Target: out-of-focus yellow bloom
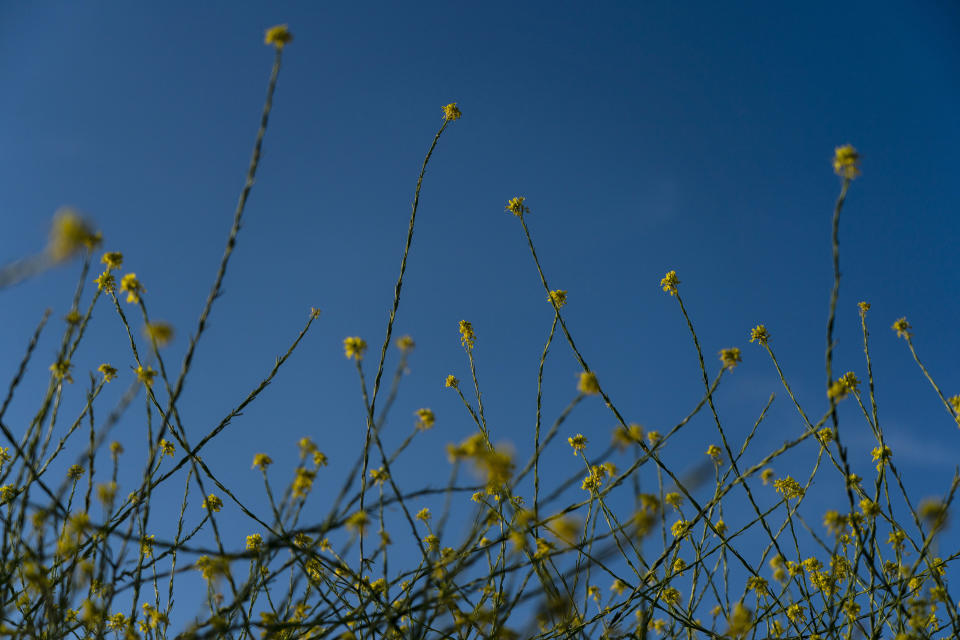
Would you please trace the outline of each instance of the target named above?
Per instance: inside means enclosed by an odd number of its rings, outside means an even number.
[[[273,463],[272,459],[268,455],[264,453],[258,453],[254,455],[253,461],[252,468],[258,468],[262,470],[260,471],[265,471],[269,465]]]
[[[586,395],[594,395],[600,393],[600,387],[595,373],[591,371],[589,372],[581,372],[580,375],[578,385],[578,391]]]
[[[147,338],[156,342],[158,347],[163,347],[170,343],[174,335],[174,329],[169,323],[160,321],[147,323],[144,327],[144,333]]]
[[[353,358],[359,362],[362,358],[367,347],[367,343],[359,337],[348,337],[344,339],[344,347],[346,356],[348,359]]]
[[[836,148],[833,163],[834,170],[836,174],[847,179],[851,180],[860,175],[859,164],[859,154],[852,145],[848,144]]]
[[[102,241],[102,235],[98,232],[94,232],[88,223],[73,209],[64,206],[56,212],[51,230],[47,251],[50,258],[55,262],[62,262],[71,258],[78,252],[84,249],[93,249]]]
[[[288,28],[287,24],[273,26],[265,31],[265,44],[274,46],[278,49],[282,49],[284,46],[292,41],[293,37]]]
[[[127,273],[121,280],[121,291],[127,292],[128,296],[126,301],[129,303],[138,303],[140,299],[140,295],[145,292],[145,289],[140,281],[136,277],[136,273]]]
[[[117,376],[117,370],[105,362],[98,367],[98,371],[103,375],[105,382],[109,382]]]

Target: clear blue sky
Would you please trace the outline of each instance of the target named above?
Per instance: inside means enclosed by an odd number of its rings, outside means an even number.
[[[343,356],[343,337],[362,335],[376,352],[382,342],[418,170],[446,103],[457,101],[464,115],[445,132],[427,172],[395,335],[411,334],[418,344],[385,437],[396,444],[412,426],[416,407],[433,407],[438,425],[397,470],[407,487],[446,483],[445,445],[470,433],[470,419],[442,383],[447,373],[469,378],[456,323],[469,318],[477,332],[478,369],[494,440],[512,440],[521,454],[531,450],[537,363],[553,318],[517,220],[502,210],[509,197],[524,195],[533,212],[527,217],[550,286],[570,291],[565,316],[584,356],[627,419],[664,431],[686,414],[703,393],[695,353],[677,304],[657,287],[665,271],[675,268],[711,367],[720,348],[739,346],[745,361],[724,384],[716,402],[734,439],[743,438],[771,392],[778,396],[754,447],[764,454],[803,428],[763,351],[747,342],[750,327],[762,322],[801,402],[816,416],[825,409],[823,353],[831,269],[830,218],[840,183],[829,165],[835,145],[851,142],[861,151],[863,176],[853,183],[842,220],[836,368],[865,378],[856,302],[869,300],[880,415],[897,461],[920,497],[943,492],[960,455],[960,433],[889,326],[900,315],[910,318],[921,358],[949,396],[960,392],[957,205],[960,200],[960,9],[952,2],[811,3],[789,9],[765,3],[413,3],[166,3],[162,5],[52,2],[0,4],[0,264],[42,249],[53,211],[66,204],[86,212],[145,284],[150,312],[179,329],[165,358],[176,369],[213,280],[250,154],[273,54],[262,42],[265,27],[287,22],[295,37],[285,56],[263,158],[233,259],[180,409],[195,442],[254,387],[297,333],[312,305],[324,311],[309,337],[266,393],[221,435],[204,458],[221,479],[263,509],[262,485],[249,460],[260,450],[277,459],[277,486],[306,434],[331,456],[330,488],[363,442],[363,410],[353,366]],[[16,428],[37,408],[28,390],[42,388],[80,265],[74,263],[0,293],[0,361],[9,379],[44,308],[55,312],[25,386],[6,421]],[[104,305],[75,361],[78,374],[108,359],[129,379],[131,359],[117,317]],[[578,365],[560,341],[548,360],[543,412],[550,422],[573,396]],[[605,445],[615,420],[592,399],[564,427]],[[675,463],[699,459],[716,431],[703,414],[669,453]],[[873,440],[852,412],[840,425],[857,469],[867,477]],[[132,411],[116,430],[132,461],[142,447],[143,419]],[[240,536],[254,531],[229,504],[223,514]],[[557,471],[571,469],[570,452],[558,444],[550,453]],[[326,485],[319,481],[311,507],[326,513]],[[808,463],[777,471],[806,477]],[[177,509],[182,485],[166,496]],[[69,402],[82,402],[82,381]]]

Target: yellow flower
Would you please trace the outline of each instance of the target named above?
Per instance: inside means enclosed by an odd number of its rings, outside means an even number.
[[[122,266],[123,258],[123,254],[120,252],[105,252],[101,258],[101,262],[106,265],[108,271],[114,269],[118,269]]]
[[[389,478],[389,474],[383,466],[377,469],[373,469],[369,472],[371,479],[374,483],[382,485]]]
[[[871,307],[870,303],[864,301],[858,302],[858,307],[861,317],[864,317]]]
[[[148,365],[145,369],[141,364],[135,371],[139,382],[143,383],[147,387],[151,387],[153,383],[153,380],[157,372]]]
[[[300,450],[300,458],[304,459],[310,454],[318,450],[316,445],[311,438],[307,437],[302,437],[298,442],[298,446]]]
[[[444,114],[443,118],[447,121],[453,121],[459,119],[462,115],[460,110],[458,108],[456,103],[450,103],[442,107]]]
[[[416,514],[416,518],[424,522],[429,521],[431,517],[431,513],[429,509],[425,507]]]
[[[876,466],[878,473],[884,465],[887,464],[892,455],[892,452],[889,446],[884,446],[880,447],[875,447],[872,451],[872,460],[878,462]]]
[[[769,340],[769,333],[765,326],[759,323],[756,327],[751,330],[750,343],[756,341],[763,345],[767,345]]]
[[[252,468],[258,468],[262,470],[260,471],[265,471],[269,465],[273,463],[272,459],[268,455],[264,453],[258,453],[254,455],[253,461]]]
[[[476,337],[471,322],[462,319],[459,323],[459,331],[461,335],[461,343],[468,351],[473,349]]]
[[[261,549],[262,545],[262,536],[259,534],[254,534],[246,536],[246,549],[250,551],[257,551]]]
[[[558,309],[564,306],[567,300],[567,290],[551,290],[548,295],[548,300]]]
[[[585,450],[587,443],[587,438],[581,434],[576,435],[567,439],[571,447],[573,448],[575,456],[580,452]]]
[[[324,467],[328,465],[328,460],[327,456],[323,453],[319,451],[313,451],[313,461],[315,466],[320,467]]]
[[[98,371],[103,375],[105,382],[109,382],[117,376],[117,370],[105,362],[98,367]]]
[[[159,444],[159,448],[163,457],[163,455],[173,457],[175,453],[175,446],[172,442],[162,439]]]
[[[78,252],[84,249],[92,249],[98,245],[102,239],[101,234],[92,230],[88,223],[75,210],[65,207],[56,212],[51,230],[47,252],[50,258],[55,262],[62,262],[72,257]]]
[[[420,430],[427,430],[433,427],[435,423],[435,414],[430,408],[420,408],[415,413],[418,419],[416,428]]]
[[[776,480],[774,483],[775,490],[779,493],[783,494],[786,499],[802,498],[805,492],[804,488],[798,482],[788,475],[786,478]]]
[[[664,499],[666,503],[679,510],[683,502],[683,497],[680,493],[674,492],[670,492],[665,495]]]
[[[836,148],[833,163],[835,173],[846,179],[853,179],[860,175],[859,166],[859,154],[852,145],[847,144]]]
[[[774,470],[771,468],[766,468],[760,474],[763,484],[766,485],[773,479],[774,474]]]
[[[165,322],[159,321],[145,324],[144,329],[144,335],[149,339],[155,342],[159,348],[165,346],[173,339],[174,331],[172,325]]]
[[[363,355],[367,347],[367,343],[359,337],[348,337],[344,339],[344,347],[346,356],[348,359],[353,358],[359,361],[363,358]]]
[[[273,26],[265,31],[265,44],[274,46],[278,49],[282,49],[287,44],[292,41],[293,37],[288,28],[287,24]]]
[[[124,449],[121,443],[116,441],[112,441],[110,445],[110,450],[112,456],[116,457],[123,453]]]
[[[109,293],[114,291],[116,286],[115,278],[109,271],[105,271],[93,281],[98,285],[98,291],[106,291]]]
[[[350,529],[362,535],[366,532],[370,520],[368,515],[363,511],[357,511],[347,518],[346,522],[346,526]]]
[[[449,387],[456,388],[458,387],[459,381],[456,377],[452,375],[448,375],[445,381],[445,387]]]
[[[719,464],[721,461],[721,449],[716,445],[711,444],[706,451],[706,454],[714,460],[714,462]]]
[[[292,493],[295,498],[305,498],[311,489],[316,475],[316,471],[308,470],[302,467],[297,468],[295,478],[292,487]]]
[[[859,382],[853,371],[846,373],[833,383],[828,390],[828,397],[834,400],[841,400],[851,393],[857,393]]]
[[[578,385],[578,391],[587,395],[594,395],[600,392],[599,384],[595,373],[591,372],[581,372],[580,375]]]
[[[675,538],[679,538],[684,537],[689,534],[690,530],[690,526],[689,522],[683,519],[679,519],[672,525],[671,529],[671,533]]]
[[[896,331],[898,337],[909,339],[911,338],[913,334],[910,330],[912,328],[905,317],[901,317],[892,324],[892,329]]]
[[[405,335],[397,339],[396,344],[397,348],[402,352],[406,353],[410,351],[415,347],[415,343],[411,336]]]
[[[205,498],[202,504],[202,508],[206,509],[213,512],[219,512],[223,505],[222,501],[219,497],[214,494],[210,494],[207,498]]]
[[[622,451],[632,444],[636,444],[641,442],[643,438],[643,428],[638,424],[632,423],[625,428],[621,426],[616,427],[613,432],[613,443]]]
[[[121,291],[127,292],[128,296],[126,301],[129,303],[138,303],[140,299],[140,295],[146,291],[142,284],[136,277],[135,273],[127,273],[121,280]]]
[[[727,369],[732,370],[736,367],[736,365],[742,361],[740,350],[737,348],[728,348],[720,351],[719,355],[724,367]]]
[[[660,284],[664,292],[668,292],[671,296],[675,296],[678,292],[677,286],[680,282],[675,271],[671,270],[665,274],[665,276],[661,279]]]
[[[82,466],[78,464],[73,464],[68,470],[67,474],[69,479],[76,480],[83,476],[85,470]]]
[[[505,210],[519,217],[526,213],[530,213],[530,209],[524,203],[526,198],[518,196],[509,200]]]
[[[65,360],[60,360],[51,365],[49,368],[55,378],[61,380],[71,383],[73,382],[70,372],[72,365],[69,359],[63,359]]]

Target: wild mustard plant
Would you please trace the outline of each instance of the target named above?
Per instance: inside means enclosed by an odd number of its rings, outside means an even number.
[[[835,148],[833,169],[843,181],[833,216],[833,282],[827,323],[826,392],[815,409],[799,404],[774,353],[771,332],[762,323],[749,330],[749,341],[763,347],[804,428],[764,455],[747,447],[763,423],[769,401],[744,441],[735,440],[716,402],[722,381],[745,360],[739,347],[727,347],[708,365],[674,270],[658,283],[677,305],[697,354],[704,395],[678,423],[651,430],[626,420],[580,352],[566,319],[569,291],[550,288],[525,217],[531,210],[521,195],[506,201],[521,228],[553,313],[538,372],[535,422],[511,433],[516,440],[532,438],[532,452],[525,462],[487,420],[476,363],[485,356],[472,323],[462,319],[457,329],[466,360],[472,389],[450,373],[443,384],[457,393],[474,433],[447,448],[451,471],[447,486],[413,487],[390,466],[415,443],[440,431],[433,409],[419,408],[405,441],[389,451],[381,437],[392,398],[416,345],[410,335],[392,339],[425,171],[443,132],[463,116],[456,102],[442,106],[443,119],[420,169],[395,294],[379,356],[366,361],[367,341],[354,336],[343,339],[344,353],[356,370],[365,413],[356,460],[338,495],[323,474],[330,461],[309,435],[289,445],[300,454],[292,469],[274,469],[271,454],[250,452],[270,508],[258,513],[218,478],[199,455],[266,388],[321,315],[317,308],[266,377],[204,436],[185,429],[178,408],[194,353],[224,280],[259,162],[282,58],[293,37],[285,24],[264,32],[275,59],[247,176],[212,288],[177,377],[160,352],[175,336],[174,326],[147,316],[148,291],[132,271],[117,279],[125,257],[116,250],[99,255],[104,268],[88,296],[89,272],[103,235],[70,208],[56,213],[48,246],[36,259],[0,268],[0,288],[80,257],[81,277],[36,415],[16,432],[3,419],[50,314],[42,319],[0,408],[0,518],[0,633],[18,637],[459,638],[894,638],[898,640],[960,637],[957,595],[949,586],[960,552],[946,534],[960,476],[938,497],[918,502],[909,496],[877,409],[865,301],[858,304],[866,362],[863,383],[853,370],[833,378],[833,335],[840,283],[838,227],[851,181],[860,176],[860,155],[850,144]],[[87,390],[71,382],[92,365],[76,352],[97,303],[112,304],[130,351],[129,369],[101,363]],[[121,444],[103,446],[116,418],[142,392],[149,445],[138,481],[120,491]],[[555,335],[563,336],[577,364],[577,384],[564,389],[571,399],[546,428],[542,395],[544,364]],[[565,425],[582,401],[600,395],[615,424],[606,448]],[[186,570],[198,574],[206,589],[202,615],[174,630],[175,585]],[[154,533],[153,492],[183,481],[183,500],[172,539]],[[892,324],[954,421],[960,425],[960,395],[944,396],[917,354],[911,325],[902,317]],[[848,415],[837,408],[859,410],[876,445],[871,451],[848,450]],[[843,505],[810,518],[809,498],[814,483],[834,487]],[[704,410],[715,435],[692,447],[684,428]],[[129,387],[113,411],[101,411],[103,386],[124,379]],[[774,469],[794,451],[810,454],[809,468],[778,477]],[[84,397],[81,415],[67,426],[57,420],[68,392]],[[400,362],[386,399],[381,381],[390,344],[398,349]],[[225,531],[218,520],[228,508],[251,521],[244,532]],[[869,459],[876,475],[864,479],[853,472],[850,458]],[[56,478],[51,462],[76,449],[78,459]],[[558,466],[567,479],[549,488],[540,468]],[[307,500],[329,507],[322,518],[310,518]],[[678,449],[693,463],[692,470],[677,468]]]

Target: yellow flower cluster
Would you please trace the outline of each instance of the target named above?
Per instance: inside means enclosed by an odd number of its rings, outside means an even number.
[[[518,196],[509,200],[505,208],[505,210],[519,217],[526,213],[530,213],[529,207],[525,205],[525,197]]]
[[[459,120],[462,114],[458,107],[457,108],[457,103],[450,103],[442,107],[444,120],[449,121]]]
[[[283,47],[294,39],[288,28],[287,24],[273,26],[265,31],[265,44],[274,46],[279,50],[283,48]]]
[[[859,164],[859,154],[852,145],[848,144],[836,148],[833,163],[835,173],[846,179],[851,180],[860,175]]]
[[[353,358],[360,362],[367,347],[367,344],[361,337],[346,337],[343,342],[346,356],[348,359]]]

